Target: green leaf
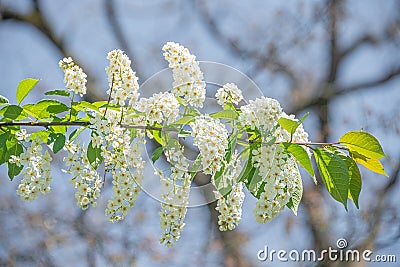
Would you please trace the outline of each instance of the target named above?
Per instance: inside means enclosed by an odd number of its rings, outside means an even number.
[[[303,193],[303,187],[301,177],[298,169],[296,166],[296,170],[295,185],[294,190],[291,195],[291,197],[288,203],[287,202],[287,207],[291,209],[296,216],[297,216],[298,207],[301,201]]]
[[[278,122],[280,126],[291,134],[293,134],[297,128],[298,126],[298,122],[299,121],[286,118],[281,117],[278,121]]]
[[[47,144],[51,145],[52,143],[52,149],[55,154],[61,150],[64,147],[66,139],[64,134],[58,133],[51,133],[48,138],[48,140]]]
[[[191,179],[192,181],[200,169],[202,165],[201,159],[201,155],[199,153],[195,160],[191,168],[190,173],[191,175]]]
[[[0,147],[0,165],[4,164],[5,162],[5,155],[7,150],[6,147]]]
[[[195,108],[191,107],[187,107],[186,110],[185,116],[186,115],[197,116],[201,115],[201,112]]]
[[[63,126],[64,125],[60,126],[52,126],[50,127],[50,131],[54,133],[59,133],[65,135],[67,131],[67,126]],[[63,121],[63,119],[62,118],[54,117],[53,116],[52,121],[55,122]]]
[[[23,106],[24,111],[35,118],[38,119],[50,118],[56,114],[64,112],[69,110],[69,108],[63,103],[59,101],[52,99],[44,99],[35,104],[27,104]]]
[[[236,131],[229,136],[228,141],[228,148],[225,155],[225,160],[228,162],[230,162],[232,155],[235,150],[236,145],[237,141],[237,138],[239,133],[240,132]]]
[[[355,161],[354,160],[343,153],[339,155],[344,161],[349,171],[350,178],[349,183],[349,187],[348,198],[350,198],[355,204],[358,209],[359,205],[358,201],[362,185],[361,175],[357,165]]]
[[[9,131],[7,131],[0,135],[0,165],[1,165],[6,162],[7,159],[6,158],[7,147],[6,145],[9,138],[11,134]]]
[[[306,118],[308,117],[309,113],[307,113],[299,120],[297,120],[286,118],[281,117],[278,121],[279,125],[284,129],[290,133],[292,136],[296,131],[297,129]]]
[[[263,179],[263,178],[259,173],[259,168],[255,168],[255,170],[251,172],[250,171],[251,177],[251,178],[246,185],[247,185],[248,190],[258,199],[260,198],[261,193],[265,191],[264,188],[265,184],[266,183],[262,181]]]
[[[155,130],[150,130],[150,131],[154,138],[161,146],[165,146],[165,141],[163,137],[162,139],[162,135],[161,131]]]
[[[217,119],[230,119],[234,120],[238,118],[238,113],[236,111],[229,109],[225,110],[222,110],[218,112],[210,114],[210,117]]]
[[[77,138],[86,128],[87,127],[81,127],[77,129],[76,129],[72,132],[71,133],[69,136],[69,138],[68,138],[70,142],[71,142]]]
[[[33,132],[31,135],[31,140],[37,139],[35,138],[38,137],[45,143],[47,143],[49,138],[50,132],[46,130],[40,130],[36,132]]]
[[[374,136],[369,133],[362,131],[350,131],[343,135],[339,140],[341,144],[345,144],[349,149],[350,153],[356,152],[368,158],[375,159],[379,159],[385,157],[383,150],[378,140]]]
[[[0,96],[0,106],[9,104],[9,100],[5,97],[1,95]]]
[[[10,135],[10,132],[8,131],[0,135],[0,148],[5,146],[6,145],[6,141],[7,141]]]
[[[73,102],[72,105],[77,111],[87,110],[87,109],[95,111],[99,113],[101,112],[97,106],[90,103],[86,101],[82,101],[80,102]]]
[[[16,99],[18,104],[18,106],[21,102],[29,93],[35,86],[39,81],[40,80],[29,78],[22,80],[18,85],[16,93]]]
[[[248,184],[252,177],[254,173],[256,168],[253,166],[252,157],[252,151],[257,148],[257,145],[255,144],[251,144],[249,149],[249,153],[248,159],[245,164],[245,165],[242,170],[237,179],[238,182],[244,182],[247,184]]]
[[[100,165],[103,160],[103,158],[101,154],[101,147],[93,147],[92,141],[90,141],[90,142],[87,149],[87,157],[90,163],[93,167],[95,170]]]
[[[99,108],[107,106],[107,103],[109,102],[105,101],[95,101],[97,102],[93,102],[92,105],[97,106],[95,107]]]
[[[18,140],[14,139],[12,139],[7,141],[7,146],[6,144],[7,149],[4,157],[8,167],[8,175],[10,179],[11,180],[21,172],[23,168],[23,166],[19,166],[13,163],[8,162],[10,161],[11,156],[18,156],[23,152],[23,148],[21,144],[16,141]]]
[[[350,178],[349,171],[345,162],[337,153],[325,149],[317,148],[314,151],[314,153],[319,171],[323,181],[328,191],[334,199],[343,204],[347,211],[347,202],[349,186],[349,182]]]
[[[359,163],[368,169],[379,174],[381,174],[387,177],[388,177],[388,175],[385,171],[383,166],[379,160],[374,158],[370,158],[358,153],[355,151],[350,151],[350,154],[353,159],[358,163]]]
[[[180,119],[170,124],[177,125],[184,125],[188,124],[194,120],[195,120],[196,117],[195,117],[191,115],[187,115],[180,118]]]
[[[289,153],[295,157],[300,164],[309,174],[313,179],[315,184],[317,184],[317,181],[315,177],[313,167],[310,159],[305,149],[301,146],[297,144],[286,142],[284,142],[280,144],[284,147],[285,151]]]
[[[53,95],[64,96],[68,97],[70,96],[70,92],[69,92],[66,90],[54,90],[46,92],[45,91],[45,95]]]
[[[22,108],[16,105],[9,105],[5,107],[0,111],[0,115],[2,115],[6,118],[13,120],[21,120],[26,118],[27,117],[26,113],[24,113]]]
[[[152,155],[152,162],[155,163],[159,158],[162,155],[163,151],[163,147],[161,146],[159,147],[157,147],[154,151]]]

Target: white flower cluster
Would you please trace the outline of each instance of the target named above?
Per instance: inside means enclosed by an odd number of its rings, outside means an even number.
[[[218,199],[216,210],[220,213],[218,217],[219,231],[233,230],[240,223],[242,215],[242,206],[245,196],[243,189],[243,183],[239,182],[234,185],[231,192],[226,196],[226,198],[221,195],[219,191],[215,191],[215,194]]]
[[[189,164],[185,158],[182,149],[176,148],[175,147],[167,150],[166,157],[169,162],[174,164],[171,168],[171,173],[169,177],[164,177],[163,173],[159,170],[156,174],[160,175],[160,179],[162,186],[161,197],[162,199],[160,215],[160,225],[163,232],[162,236],[160,239],[160,243],[170,247],[180,238],[180,234],[185,224],[184,221],[186,215],[191,183],[191,176],[188,170]]]
[[[274,144],[267,146],[264,145],[253,151],[253,165],[258,168],[258,173],[262,178],[257,187],[263,186],[264,191],[262,192],[254,210],[255,219],[260,223],[264,223],[273,219],[285,206],[289,201],[298,183],[300,176],[296,162],[292,156],[284,153],[283,147]],[[262,97],[250,102],[248,105],[241,107],[242,112],[239,117],[240,123],[253,129],[256,127],[260,130],[264,141],[272,137],[276,138],[276,142],[281,142],[291,140],[294,142],[308,142],[308,135],[301,124],[291,138],[289,132],[279,127],[277,128],[279,118],[283,117],[295,120],[294,115],[289,116],[283,112],[278,100]],[[311,152],[307,150],[310,156]]]
[[[11,156],[9,162],[17,165],[18,166],[27,166],[22,170],[23,178],[18,186],[17,193],[21,198],[21,199],[27,201],[31,201],[39,197],[39,192],[44,195],[50,191],[50,183],[52,179],[50,174],[51,170],[51,162],[52,158],[47,150],[43,152],[42,142],[40,138],[38,137],[33,140],[28,148],[18,156]],[[30,138],[30,134],[27,134],[26,130],[22,129],[21,131],[16,133],[17,140],[22,142],[23,141],[28,142]]]
[[[64,82],[66,85],[67,89],[75,94],[80,94],[78,95],[82,96],[87,93],[86,92],[86,87],[87,79],[86,81],[87,76],[79,66],[74,63],[71,57],[68,57],[63,59],[59,61],[59,67],[63,70],[64,74]]]
[[[111,64],[106,67],[106,72],[108,76],[108,80],[110,88],[108,91],[109,95],[111,92],[111,104],[117,104],[121,106],[125,106],[126,101],[129,101],[129,106],[133,106],[136,102],[139,96],[138,90],[139,90],[138,78],[136,77],[136,73],[132,70],[131,65],[131,61],[128,56],[124,54],[124,52],[118,49],[114,49],[108,53],[107,58]]]
[[[242,125],[249,126],[253,129],[256,127],[263,132],[264,130],[268,131],[272,130],[276,125],[278,120],[282,113],[282,109],[278,101],[271,98],[262,97],[254,100],[250,100],[250,103],[241,107],[241,113],[238,119]]]
[[[70,167],[64,172],[72,174],[72,178],[68,181],[78,190],[75,193],[75,197],[77,201],[77,205],[81,207],[83,210],[87,209],[89,205],[96,206],[96,201],[100,194],[103,183],[96,170],[92,167],[87,158],[86,154],[86,150],[79,142],[75,143],[71,142],[64,147],[68,154],[64,159],[65,164]]]
[[[192,129],[192,135],[194,138],[194,145],[198,147],[199,149],[202,161],[203,171],[206,174],[214,174],[221,168],[221,164],[224,160],[225,151],[228,146],[228,133],[225,125],[221,123],[218,119],[213,118],[208,115],[200,115],[202,116],[196,117],[195,121],[189,124]]]
[[[137,102],[136,107],[137,110],[146,113],[146,118],[151,124],[157,123],[162,124],[163,120],[167,123],[171,123],[171,122],[175,121],[179,114],[180,105],[173,93],[166,92],[161,93],[157,93],[149,98],[142,98]]]
[[[162,47],[164,58],[169,62],[169,66],[173,71],[173,76],[174,80],[172,93],[173,92],[175,96],[182,98],[184,105],[190,105],[198,107],[202,107],[205,99],[206,86],[203,75],[195,56],[191,54],[188,49],[177,43],[169,42]]]
[[[285,206],[289,201],[296,186],[297,181],[300,177],[299,171],[295,161],[292,157],[284,153],[284,151],[282,147],[278,145],[274,145],[270,146],[263,146],[257,150],[253,150],[253,156],[254,166],[259,167],[259,173],[262,177],[262,183],[265,183],[264,190],[256,204],[256,208],[254,210],[254,215],[257,222],[261,223],[265,223],[272,220]]]
[[[236,84],[232,83],[227,83],[217,90],[216,96],[218,104],[222,107],[231,102],[237,105],[243,98],[242,91],[238,88]]]
[[[108,110],[104,119],[101,114],[95,113],[91,121],[93,129],[98,135],[92,135],[92,143],[101,148],[101,153],[104,159],[106,169],[112,171],[113,181],[113,198],[108,203],[105,214],[109,217],[110,221],[115,222],[123,219],[134,205],[143,180],[144,164],[141,154],[144,141],[144,134],[143,130],[136,130],[136,138],[131,144],[131,138],[129,130],[120,126],[118,123],[120,120],[121,112],[114,110]]]

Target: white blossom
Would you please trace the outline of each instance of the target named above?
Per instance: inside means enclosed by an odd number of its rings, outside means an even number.
[[[22,200],[31,201],[39,197],[39,193],[46,194],[50,191],[50,182],[52,181],[51,172],[51,162],[52,158],[47,150],[43,151],[42,140],[38,137],[32,141],[26,151],[17,156],[11,156],[9,162],[24,167],[22,170],[23,178],[18,186],[17,193],[21,198]],[[18,141],[28,141],[30,137],[30,134],[26,134],[26,130],[22,130],[16,133]]]
[[[64,74],[64,82],[66,85],[67,89],[75,94],[80,94],[78,95],[82,96],[87,93],[86,92],[87,88],[86,87],[87,80],[87,76],[79,66],[75,64],[71,57],[68,57],[63,59],[59,61],[59,67],[63,70]]]
[[[221,195],[219,191],[215,191],[215,196],[218,198],[216,210],[220,213],[218,217],[219,231],[233,230],[240,223],[242,214],[242,206],[244,199],[245,195],[243,191],[243,184],[244,183],[240,182],[235,184],[232,188],[231,192],[225,197]]]
[[[195,121],[189,124],[192,129],[192,135],[194,138],[194,143],[199,149],[202,161],[203,171],[206,174],[213,174],[219,170],[221,166],[221,162],[224,161],[225,150],[227,149],[228,145],[228,133],[225,125],[221,123],[218,119],[213,118],[208,115],[200,115],[202,116],[196,117]]]
[[[146,113],[146,118],[151,124],[157,123],[161,124],[164,120],[167,124],[175,121],[179,114],[179,110],[180,106],[174,94],[167,92],[162,93],[157,93],[149,98],[142,98],[137,102],[136,107],[137,110]]]
[[[250,100],[250,103],[241,107],[241,113],[239,116],[238,120],[241,124],[245,126],[250,126],[252,130],[256,127],[263,132],[272,130],[277,124],[278,120],[281,116],[282,112],[282,108],[277,100],[270,98],[262,97],[254,100]]]
[[[162,171],[157,171],[156,174],[160,176],[160,181],[162,185],[161,194],[162,201],[161,204],[161,209],[159,213],[160,219],[160,226],[163,231],[162,236],[160,239],[160,243],[170,247],[180,238],[180,234],[185,224],[184,221],[186,215],[191,183],[191,174],[188,172],[189,164],[183,154],[183,148],[174,147],[173,149],[168,149],[166,155],[167,161],[172,164],[170,177],[165,177]]]
[[[184,105],[190,105],[198,107],[202,107],[205,99],[206,86],[203,75],[195,56],[191,54],[188,49],[178,43],[168,42],[162,48],[164,57],[169,63],[169,68],[171,68],[173,72],[173,76],[174,80],[172,93],[177,97],[181,97]]]
[[[69,168],[64,172],[70,173],[73,177],[68,181],[76,188],[75,197],[77,201],[77,205],[81,207],[83,210],[87,209],[89,205],[96,206],[96,201],[100,194],[103,183],[102,179],[97,172],[89,162],[86,155],[86,149],[78,142],[75,143],[71,142],[65,146],[65,150],[67,151],[67,155],[64,159],[64,161]]]
[[[231,102],[237,105],[243,98],[242,91],[238,88],[236,84],[232,83],[227,83],[217,90],[217,92],[215,96],[217,99],[218,104],[222,106],[222,107]]]
[[[106,67],[106,71],[110,88],[107,93],[111,95],[111,104],[117,104],[121,106],[125,106],[127,100],[129,102],[129,106],[134,106],[139,96],[138,90],[139,90],[138,78],[136,77],[136,73],[132,70],[131,65],[131,61],[127,55],[122,51],[118,49],[114,49],[108,53],[107,58],[109,61],[109,66]]]
[[[120,118],[121,112],[113,110],[108,110],[106,117],[106,126],[103,131],[104,119],[98,115],[92,120],[96,120],[96,131],[105,137],[101,146],[102,154],[104,159],[104,163],[107,170],[111,170],[113,189],[113,197],[108,203],[105,213],[109,218],[111,222],[115,222],[123,219],[134,205],[138,195],[141,190],[141,185],[143,180],[144,166],[144,162],[141,155],[144,142],[144,130],[136,130],[136,135],[133,141],[131,138],[129,129],[121,127],[115,118]],[[93,143],[93,135],[92,140]]]
[[[254,215],[257,222],[264,223],[273,219],[286,205],[289,201],[296,186],[297,179],[299,178],[299,173],[297,164],[293,157],[285,153],[283,149],[280,145],[273,145],[271,146],[263,146],[258,149],[253,151],[253,158],[254,166],[258,168],[259,174],[262,178],[259,186],[264,184],[264,190],[257,202],[254,211]]]

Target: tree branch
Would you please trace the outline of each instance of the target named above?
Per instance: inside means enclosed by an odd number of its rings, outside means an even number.
[[[111,32],[114,36],[119,44],[120,48],[129,56],[129,58],[133,60],[135,58],[132,51],[129,47],[128,42],[123,32],[121,24],[118,22],[118,18],[115,7],[115,1],[113,0],[104,0],[104,6],[106,17],[108,20],[109,24],[111,28]],[[137,69],[136,68],[136,73],[139,78],[141,76]]]
[[[194,10],[198,10],[200,17],[210,33],[216,40],[225,46],[227,46],[232,54],[237,57],[242,58],[249,58],[253,59],[256,63],[253,69],[258,70],[262,68],[266,68],[273,72],[280,72],[286,75],[292,83],[296,83],[296,76],[294,71],[286,64],[281,61],[278,56],[276,46],[270,44],[267,48],[266,54],[261,54],[256,51],[250,51],[240,45],[239,41],[228,37],[220,30],[216,22],[204,5],[201,1],[197,0],[192,0],[191,2],[194,6]],[[247,76],[253,76],[248,73]]]
[[[15,126],[36,127],[43,127],[47,128],[53,126],[79,126],[79,127],[92,125],[91,123],[87,122],[76,121],[46,122],[23,122],[19,121],[17,122],[11,121],[7,121],[9,122],[0,122],[0,128],[3,127]],[[172,131],[177,131],[177,129],[173,128],[164,128],[149,126],[138,125],[134,125],[120,124],[121,127],[135,129],[149,130],[153,130],[165,132]]]
[[[327,99],[331,100],[336,97],[346,95],[350,93],[362,90],[369,89],[382,85],[400,76],[400,67],[398,67],[378,78],[365,82],[363,82],[345,87],[341,87],[337,86],[333,89],[318,97],[313,98],[308,100],[308,102],[305,102],[292,109],[290,112],[291,113],[295,114],[305,109],[306,109],[318,106]]]
[[[33,6],[33,10],[29,14],[23,15],[17,13],[9,9],[0,6],[0,22],[10,20],[19,22],[27,24],[32,26],[45,36],[54,46],[63,57],[71,56],[68,52],[63,41],[57,36],[51,27],[50,24],[44,16],[40,7],[39,0],[32,0]],[[85,71],[88,77],[89,82],[88,84],[90,88],[85,96],[85,100],[92,102],[104,98],[94,89],[95,87],[92,83],[94,84],[94,75],[90,74],[86,69]],[[74,60],[77,65],[80,65],[78,60],[74,56]]]
[[[385,209],[384,208],[385,201],[388,195],[389,191],[393,189],[398,182],[399,178],[400,170],[400,160],[396,166],[391,175],[390,174],[391,179],[382,189],[378,190],[376,194],[377,198],[376,205],[371,212],[373,215],[373,219],[370,225],[368,232],[369,234],[364,241],[357,247],[360,251],[366,249],[370,249],[374,248],[376,244],[377,238],[382,220],[382,216]]]
[[[362,46],[367,44],[371,44],[373,45],[378,43],[378,40],[374,36],[367,34],[363,36],[354,41],[350,46],[345,49],[342,50],[339,55],[340,59],[343,59],[355,51]]]
[[[341,95],[349,93],[360,90],[361,89],[367,89],[375,87],[390,81],[400,75],[400,66],[396,68],[395,68],[391,71],[385,74],[378,78],[374,79],[370,81],[363,82],[346,87],[338,88],[336,90],[335,95]]]

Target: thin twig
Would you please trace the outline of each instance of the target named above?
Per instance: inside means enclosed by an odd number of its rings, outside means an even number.
[[[76,121],[46,122],[23,122],[19,121],[17,122],[13,121],[9,121],[7,122],[0,122],[0,128],[3,127],[17,126],[36,127],[43,127],[47,128],[53,126],[88,126],[92,124],[89,122]],[[149,130],[153,130],[165,132],[174,131],[178,131],[177,129],[173,128],[156,127],[152,126],[139,125],[117,124],[124,128],[136,129]]]

